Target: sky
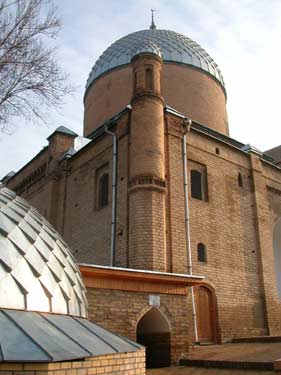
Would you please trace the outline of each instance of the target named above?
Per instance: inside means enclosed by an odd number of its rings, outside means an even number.
[[[155,22],[158,28],[174,30],[187,36],[199,43],[217,63],[223,75],[226,86],[230,136],[244,143],[249,143],[263,151],[281,144],[280,130],[281,122],[279,111],[281,104],[281,71],[280,67],[281,53],[281,0],[127,0],[105,0],[101,1],[89,0],[54,0],[62,25],[58,40],[57,58],[64,71],[70,75],[70,80],[77,90],[70,96],[66,97],[59,111],[50,109],[48,113],[48,125],[31,122],[26,122],[19,118],[10,126],[9,133],[0,133],[0,178],[12,170],[17,171],[47,144],[46,139],[54,129],[61,125],[66,126],[81,135],[83,131],[83,94],[88,75],[96,60],[108,46],[121,37],[135,31],[148,28],[150,24],[150,8],[155,9]]]

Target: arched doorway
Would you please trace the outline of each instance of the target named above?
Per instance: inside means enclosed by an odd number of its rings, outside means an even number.
[[[276,285],[278,297],[281,298],[281,218],[279,218],[274,227],[273,234],[273,244],[274,258],[274,262],[276,281]]]
[[[147,368],[153,368],[170,366],[170,327],[169,323],[167,319],[161,311],[156,308],[151,308],[139,321],[137,327],[137,342],[145,346],[146,348],[146,364]]]
[[[210,289],[204,286],[198,286],[195,290],[196,313],[198,336],[198,341],[201,343],[216,343],[216,324],[215,303],[213,293]]]

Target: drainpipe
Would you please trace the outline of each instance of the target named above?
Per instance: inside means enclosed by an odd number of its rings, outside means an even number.
[[[112,137],[112,145],[113,149],[112,162],[112,209],[111,230],[111,235],[110,256],[110,266],[114,266],[115,264],[115,246],[116,223],[116,219],[117,187],[117,138],[115,133],[108,130],[108,125],[107,123],[104,127],[104,131]]]
[[[184,123],[185,129],[184,135],[182,141],[182,148],[183,166],[184,188],[185,213],[185,218],[186,240],[187,266],[188,274],[192,276],[192,261],[191,251],[190,228],[189,204],[188,193],[188,180],[187,157],[187,152],[186,148],[187,138],[187,134],[190,130],[191,123],[192,123],[191,119],[186,118]],[[198,342],[198,334],[197,325],[196,308],[195,303],[194,290],[192,286],[191,288],[192,312],[194,327],[195,341]]]

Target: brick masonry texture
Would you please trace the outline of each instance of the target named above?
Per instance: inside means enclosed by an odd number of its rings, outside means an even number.
[[[94,375],[99,374],[122,375],[145,375],[145,354],[144,350],[138,350],[137,352],[100,356],[88,358],[82,361],[49,363],[0,363],[0,375]]]
[[[227,340],[239,336],[281,333],[280,313],[281,305],[277,296],[272,243],[272,235],[274,224],[281,215],[280,201],[265,189],[267,185],[281,191],[281,173],[269,164],[260,163],[260,171],[254,171],[249,156],[204,135],[192,131],[188,135],[188,168],[195,168],[202,165],[206,166],[208,201],[202,201],[190,198],[191,246],[195,274],[204,275],[208,282],[215,288],[218,305],[218,317],[222,340]],[[109,195],[109,205],[101,210],[95,209],[95,171],[107,163],[111,180],[111,137],[104,136],[68,162],[66,170],[58,170],[56,178],[48,176],[33,185],[21,194],[25,197],[53,222],[74,250],[79,261],[104,265],[108,264],[109,258],[111,210],[111,191]],[[165,207],[165,220],[154,229],[165,232],[166,239],[161,251],[165,250],[163,256],[151,251],[151,236],[139,257],[142,263],[138,263],[138,267],[180,273],[187,273],[184,221],[184,210],[181,143],[181,135],[176,129],[176,119],[169,115],[165,118],[169,126],[165,134],[165,169],[167,188],[164,204],[155,202],[156,215],[160,215],[159,206]],[[116,248],[116,265],[124,267],[134,267],[138,255],[134,248],[134,236],[140,236],[145,239],[143,230],[132,235],[132,223],[129,218],[136,213],[130,195],[136,195],[143,206],[138,205],[138,209],[150,213],[153,206],[153,191],[139,191],[128,194],[129,142],[126,125],[129,119],[126,117],[121,119],[117,126],[120,130],[119,139],[118,174],[118,191]],[[15,187],[21,176],[26,176],[40,164],[36,159],[7,184],[11,188]],[[207,250],[207,263],[197,262],[197,246],[198,242],[203,242]],[[238,186],[238,172],[242,175],[243,187]],[[148,223],[143,212],[139,219]],[[51,206],[56,214],[51,217]],[[216,155],[216,148],[220,149],[220,154]],[[141,221],[137,225],[142,228]]]
[[[213,79],[204,73],[193,68],[170,63],[172,64],[163,64],[161,84],[161,88],[165,103],[183,113],[187,116],[212,128],[223,133],[228,134],[228,123],[226,109],[226,99],[225,94],[221,86]],[[97,79],[93,85],[88,91],[84,103],[85,107],[84,120],[84,135],[86,136],[92,131],[121,110],[130,103],[133,93],[133,71],[130,65],[113,71]]]
[[[165,173],[164,136],[163,103],[159,96],[160,92],[160,80],[161,64],[156,58],[152,57],[141,56],[133,60],[133,68],[135,79],[135,90],[132,102],[132,111],[130,129],[130,160],[129,177],[131,181],[135,178],[146,176],[161,179],[164,183]],[[129,190],[129,265],[134,268],[165,271],[166,267],[165,260],[166,248],[165,225],[165,190],[161,191],[150,183],[141,185],[138,183]],[[145,79],[146,69],[147,65],[151,67],[154,77],[153,91],[147,91]],[[138,230],[142,227],[142,231]]]
[[[102,289],[88,288],[89,314],[90,318],[107,329],[127,337],[132,340],[136,340],[136,335],[137,325],[139,321],[151,308],[149,305],[149,293],[137,292]],[[189,297],[185,296],[160,294],[160,310],[168,320],[171,326],[171,359],[173,364],[181,358],[186,358],[188,346],[192,338],[191,314],[188,310],[188,303]]]
[[[203,201],[191,197],[189,185],[191,247],[194,274],[205,276],[205,282],[214,295],[218,336],[224,342],[234,337],[270,334],[281,335],[281,302],[277,292],[272,234],[275,226],[281,215],[281,170],[252,153],[248,154],[193,127],[187,135],[187,158],[188,170],[195,169],[203,173],[205,194]],[[163,111],[158,79],[160,68],[158,59],[153,66],[158,72],[155,92],[143,91],[141,98],[134,95],[132,110],[123,114],[113,129],[118,136],[118,151],[116,257],[116,266],[187,274],[187,266],[182,153],[183,118]],[[100,169],[108,171],[110,182],[112,177],[112,141],[109,135],[104,134],[90,143],[67,161],[59,162],[59,158],[69,145],[70,141],[58,133],[47,149],[42,152],[8,182],[8,187],[15,188],[43,162],[47,163],[45,176],[26,187],[22,194],[46,216],[64,236],[74,251],[78,261],[109,266],[110,233],[112,198],[109,188],[109,204],[100,210],[97,206],[97,182]],[[184,67],[176,67],[172,65],[162,67],[162,92],[167,104],[176,106],[173,100],[185,107],[187,99],[181,93],[182,88],[176,89],[176,84],[184,74],[190,86],[186,93],[193,104],[188,114],[195,119],[226,133],[225,97],[221,87],[206,75]],[[89,289],[90,309],[91,318],[106,327],[134,339],[137,320],[147,309],[147,294],[108,290]],[[89,133],[96,125],[93,114],[99,99],[101,103],[98,124],[121,109],[123,93],[127,104],[132,98],[132,90],[127,97],[126,85],[133,85],[128,68],[124,68],[99,78],[87,95],[85,105],[85,134]],[[174,329],[172,333],[173,359],[179,358],[192,338],[190,300],[162,294],[163,308]],[[163,187],[156,187],[153,183],[132,185],[132,179],[144,175],[163,182]],[[207,253],[207,262],[199,262],[197,258],[197,247],[198,243],[204,243]],[[93,98],[97,93],[94,88],[105,86],[100,98]],[[142,70],[147,62],[144,58],[135,67]],[[169,82],[164,76],[170,77],[173,71],[176,76]],[[111,101],[108,106],[103,106],[109,94]],[[117,93],[117,82],[121,89]],[[242,186],[238,179],[240,174]]]

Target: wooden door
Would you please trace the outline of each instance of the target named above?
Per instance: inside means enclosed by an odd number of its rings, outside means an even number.
[[[197,323],[198,335],[199,342],[204,343],[215,343],[215,318],[212,292],[206,287],[201,286],[197,288],[195,295]]]

